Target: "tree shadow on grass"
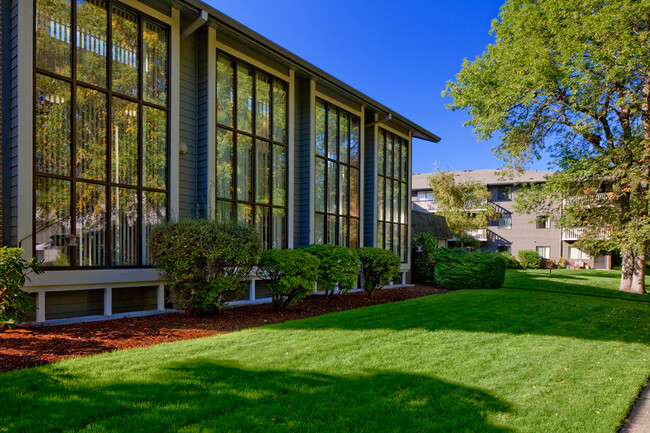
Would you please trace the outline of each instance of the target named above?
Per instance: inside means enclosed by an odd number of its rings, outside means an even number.
[[[0,425],[13,432],[102,431],[265,432],[459,432],[509,433],[513,430],[491,424],[487,418],[492,415],[504,415],[512,409],[508,404],[484,391],[454,384],[429,376],[382,371],[353,375],[335,375],[295,371],[249,370],[235,364],[206,360],[193,360],[151,367],[155,371],[139,381],[116,381],[90,386],[49,366],[43,369],[27,370],[0,376],[0,387],[4,394],[0,400],[3,408]]]

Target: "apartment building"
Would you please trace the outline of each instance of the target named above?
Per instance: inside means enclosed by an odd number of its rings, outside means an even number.
[[[466,180],[477,181],[486,185],[491,194],[489,202],[500,214],[499,219],[487,227],[481,228],[468,234],[480,241],[482,249],[497,252],[506,251],[516,257],[520,250],[536,250],[541,257],[556,261],[562,257],[578,266],[585,265],[598,269],[611,269],[611,255],[607,254],[599,257],[591,257],[573,245],[580,235],[580,229],[562,229],[554,226],[547,215],[519,214],[514,208],[514,198],[522,184],[544,183],[545,177],[554,173],[549,171],[527,170],[522,173],[518,173],[512,178],[505,178],[494,169],[478,170],[457,171],[453,174],[457,183]],[[435,213],[436,207],[429,180],[432,173],[412,174],[412,208]]]
[[[165,308],[164,284],[151,264],[146,242],[154,226],[166,220],[193,216],[245,222],[258,228],[265,248],[294,248],[318,242],[357,247],[374,246],[393,250],[401,257],[403,274],[410,270],[410,225],[411,141],[415,138],[438,143],[440,137],[198,0],[2,0],[2,244],[24,247],[26,254],[44,261],[45,274],[32,277],[25,289],[34,294],[38,308],[34,320],[40,322],[59,318],[118,314]],[[252,280],[242,302],[268,297],[264,284]],[[367,65],[368,73],[378,73],[374,65]]]

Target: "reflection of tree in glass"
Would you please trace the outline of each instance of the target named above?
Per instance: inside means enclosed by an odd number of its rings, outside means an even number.
[[[138,17],[134,14],[116,6],[113,6],[112,19],[112,35],[113,39],[112,54],[113,64],[112,79],[112,90],[128,95],[137,96],[138,84],[138,68],[139,64],[138,55]]]
[[[113,125],[111,133],[112,135],[112,151],[111,155],[112,163],[112,181],[116,183],[131,185],[137,185],[138,175],[138,104],[121,98],[113,97]]]
[[[107,17],[106,2],[103,0],[86,0],[77,2],[77,50],[77,78],[82,81],[106,88],[107,50]]]
[[[146,20],[145,19],[143,34],[143,57],[144,63],[143,67],[144,97],[146,101],[162,105],[166,105],[167,99],[167,58],[168,46],[167,37],[168,37],[166,28]]]
[[[38,172],[70,176],[70,160],[71,156],[70,141],[71,126],[70,117],[70,102],[71,98],[70,85],[64,81],[53,79],[43,75],[37,74],[36,93],[36,168]]]
[[[146,106],[143,106],[143,124],[144,128],[143,147],[143,161],[142,166],[143,170],[142,177],[144,187],[161,189],[165,189],[167,184],[167,112],[162,110]]]
[[[76,102],[77,107],[76,116],[76,163],[77,177],[96,180],[106,180],[106,113],[107,105],[106,94],[78,86]]]
[[[38,0],[37,4],[36,27],[36,66],[43,69],[66,77],[70,77],[71,61],[71,12],[69,0]]]
[[[217,197],[224,198],[232,198],[232,180],[233,136],[232,132],[218,127],[217,136],[217,144],[216,148],[217,152],[216,176],[217,188]]]

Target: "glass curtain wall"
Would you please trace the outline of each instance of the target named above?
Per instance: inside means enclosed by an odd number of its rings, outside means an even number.
[[[287,83],[256,68],[221,52],[217,52],[217,72],[216,197],[216,217],[218,221],[240,221],[255,226],[260,233],[264,248],[286,248],[287,244],[287,114]]]
[[[407,237],[409,196],[408,185],[409,172],[408,167],[408,140],[383,129],[379,128],[378,132],[377,165],[378,174],[377,179],[377,231],[376,246],[392,251],[399,255],[403,263],[407,262],[408,256],[408,241]]]
[[[35,255],[49,267],[73,267],[141,266],[150,264],[146,245],[153,226],[166,220],[168,212],[168,153],[169,105],[168,96],[169,28],[145,15],[111,0],[36,0],[34,142],[35,197],[34,216]]]
[[[360,118],[324,100],[316,99],[315,138],[315,233],[314,242],[346,246],[357,249],[359,234],[359,160]]]

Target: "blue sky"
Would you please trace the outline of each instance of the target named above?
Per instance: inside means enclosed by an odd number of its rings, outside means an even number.
[[[489,33],[491,20],[497,17],[503,0],[458,0],[454,1],[432,0],[334,0],[326,2],[303,0],[206,0],[212,6],[399,113],[440,136],[443,140],[437,144],[414,139],[413,146],[413,173],[431,172],[434,163],[457,170],[501,167],[502,163],[493,154],[491,148],[499,143],[495,140],[478,142],[469,127],[461,126],[469,118],[462,112],[453,113],[444,107],[448,101],[441,97],[442,90],[460,69],[464,58],[473,59],[484,51],[485,47],[495,39]],[[532,168],[545,170],[547,163],[537,162]]]

